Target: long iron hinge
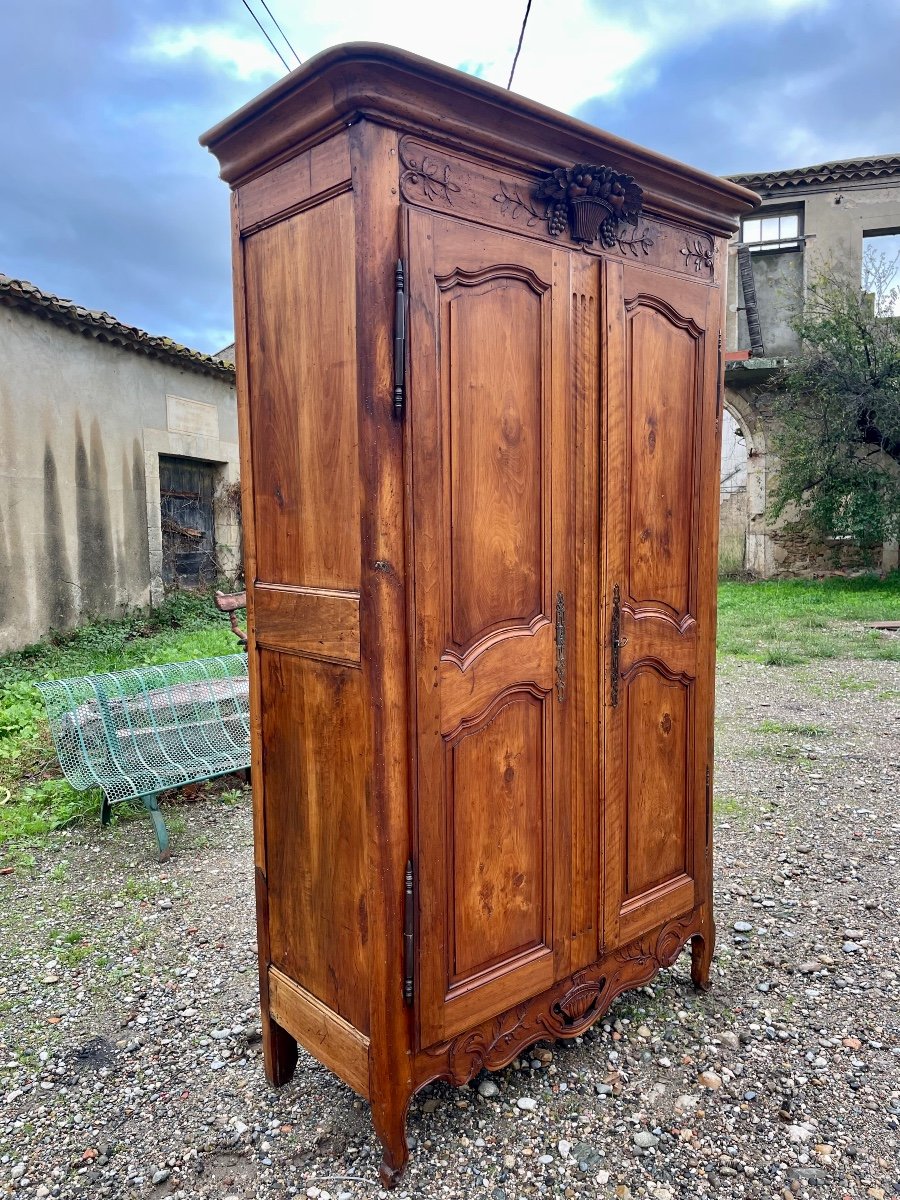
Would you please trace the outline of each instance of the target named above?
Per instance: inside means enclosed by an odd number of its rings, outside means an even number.
[[[394,370],[393,409],[394,415],[398,420],[403,418],[405,405],[405,375],[407,310],[405,286],[405,267],[402,259],[398,259],[395,270],[395,307],[394,330]]]
[[[414,997],[414,877],[412,860],[407,861],[405,873],[404,896],[404,979],[403,988],[404,1000],[407,1005],[411,1005]]]
[[[722,407],[724,380],[723,375],[722,346],[722,334],[720,329],[718,336],[717,380],[716,421],[716,433],[718,433]]]
[[[556,603],[556,621],[555,634],[556,656],[556,688],[557,698],[560,703],[564,702],[566,698],[566,623],[565,600],[562,592],[557,592]]]

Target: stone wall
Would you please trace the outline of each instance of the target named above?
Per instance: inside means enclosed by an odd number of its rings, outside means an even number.
[[[229,379],[148,356],[63,327],[22,308],[0,307],[0,651],[18,648],[44,637],[52,629],[66,629],[97,615],[109,615],[162,598],[159,454],[181,455],[217,464],[223,485],[238,478],[237,425],[233,383]],[[224,505],[215,534],[226,570],[238,570],[239,536],[232,509]],[[172,406],[167,396],[187,402]]]

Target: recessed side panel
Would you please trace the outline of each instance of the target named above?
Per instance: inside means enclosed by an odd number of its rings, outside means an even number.
[[[244,241],[248,340],[249,411],[255,490],[257,579],[269,583],[358,590],[360,585],[360,538],[355,285],[353,198],[349,192],[252,235]]]
[[[691,783],[689,770],[690,686],[679,680],[671,680],[653,667],[643,667],[629,680],[626,691],[627,715],[626,894],[633,897],[680,875],[688,875],[690,868],[689,826],[688,817]]]
[[[491,275],[472,287],[467,281],[453,284],[442,305],[442,339],[449,356],[447,471],[450,477],[451,501],[448,512],[451,559],[453,644],[462,650],[496,626],[528,621],[540,611],[542,575],[542,292],[530,281],[514,278],[499,265]]]
[[[544,752],[545,700],[525,691],[509,698],[477,725],[463,733],[448,749],[448,791],[451,809],[449,834],[455,868],[447,884],[456,901],[453,905],[453,934],[448,963],[448,991],[504,960],[511,960],[541,944],[545,933],[545,850],[547,835],[546,786]]]
[[[265,817],[271,964],[364,1034],[369,1030],[367,951],[365,787],[369,720],[363,706],[361,671],[263,649],[259,651],[262,696],[261,735],[266,802]]]

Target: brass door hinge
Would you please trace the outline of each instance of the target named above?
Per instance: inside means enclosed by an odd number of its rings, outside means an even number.
[[[402,259],[397,259],[395,271],[394,355],[393,413],[396,419],[403,419],[405,404],[405,373],[407,306],[405,288],[405,267]]]
[[[404,948],[404,975],[403,990],[404,1000],[407,1005],[412,1005],[414,994],[414,874],[412,861],[408,859],[405,872],[404,895],[404,928],[403,932]]]
[[[724,382],[723,371],[722,334],[720,329],[718,336],[717,380],[716,421],[716,433],[718,433],[722,407]]]

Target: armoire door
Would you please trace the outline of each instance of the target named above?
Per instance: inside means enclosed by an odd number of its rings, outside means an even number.
[[[417,819],[416,887],[418,900],[416,993],[420,1044],[427,1047],[550,987],[567,966],[567,747],[565,611],[568,590],[566,477],[567,437],[565,358],[569,255],[551,245],[412,210],[408,215],[410,365],[408,407],[412,493]]]
[[[604,267],[606,464],[603,511],[606,550],[605,611],[605,944],[621,944],[669,919],[690,912],[703,893],[707,867],[705,855],[708,752],[712,696],[708,659],[714,620],[714,594],[701,497],[709,485],[708,472],[717,472],[716,445],[717,336],[720,299],[718,290],[693,281],[611,261]]]

